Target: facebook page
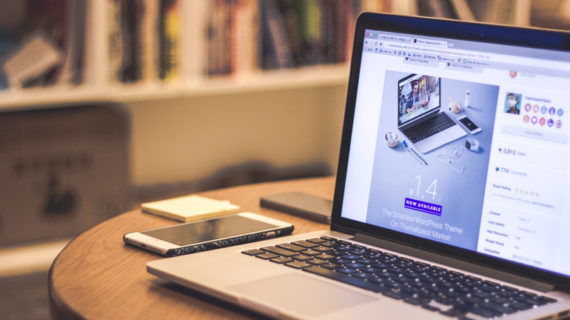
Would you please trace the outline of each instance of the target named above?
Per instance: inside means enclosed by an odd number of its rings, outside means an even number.
[[[570,133],[569,104],[570,64],[560,60],[536,57],[547,53],[500,45],[472,43],[461,41],[366,30],[360,72],[342,212],[343,217],[570,276],[570,232],[570,217],[566,216],[569,206],[564,203],[570,197],[570,151],[568,137]]]

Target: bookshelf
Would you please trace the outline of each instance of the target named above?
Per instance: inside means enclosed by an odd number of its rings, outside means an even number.
[[[404,14],[417,14],[528,25],[531,0],[364,0],[342,1],[337,9],[351,9],[351,13],[342,19],[345,26],[337,32],[345,35],[334,59],[321,62],[311,57],[300,59],[293,46],[283,52],[277,39],[291,27],[278,18],[278,28],[264,20],[278,12],[290,12],[291,7],[279,7],[286,1],[228,0],[66,0],[85,10],[84,60],[81,84],[59,83],[55,86],[0,90],[0,112],[38,108],[43,105],[80,103],[105,100],[124,103],[132,118],[131,174],[134,185],[147,185],[199,179],[225,166],[253,160],[264,161],[279,167],[286,167],[301,163],[324,162],[335,171],[337,158],[348,74],[347,64],[352,26],[358,11],[380,11]],[[140,70],[141,78],[131,83],[124,83],[113,74],[117,67],[116,42],[110,41],[111,36],[118,36],[116,17],[119,3],[147,5],[147,12],[140,15],[141,49],[141,65],[148,66],[150,61],[157,61],[159,53],[145,49],[161,46],[161,39],[149,35],[148,23],[160,12],[174,12],[173,20],[180,23],[175,47],[177,70],[176,79],[160,79],[156,63],[151,69],[155,76],[148,77],[147,69]],[[228,36],[217,39],[204,37],[205,30],[216,31],[216,26],[208,25],[225,18],[216,11],[240,3],[239,14],[233,23],[241,25]],[[212,54],[211,47],[216,51],[231,50],[236,57],[230,71],[220,72],[225,67],[208,69],[215,57],[223,66],[224,58]],[[259,39],[264,39],[273,55],[262,68],[259,56]],[[327,1],[299,0],[308,12]],[[500,11],[487,9],[495,6],[510,8],[510,17],[500,16]],[[233,41],[234,46],[222,47],[220,41]],[[321,12],[319,23],[326,25],[325,15]],[[165,9],[161,7],[162,2],[170,5]],[[269,34],[259,35],[264,28]]]
[[[346,64],[331,66],[319,66],[290,70],[279,70],[253,73],[239,78],[222,78],[193,80],[183,83],[166,85],[161,83],[149,83],[134,85],[118,84],[111,87],[83,86],[59,86],[52,88],[38,88],[18,90],[0,90],[0,110],[6,111],[38,108],[37,106],[53,104],[71,104],[80,102],[111,101],[121,102],[127,104],[150,100],[160,100],[164,101],[240,93],[246,93],[264,91],[274,91],[304,88],[327,87],[342,87],[347,83],[349,69]]]

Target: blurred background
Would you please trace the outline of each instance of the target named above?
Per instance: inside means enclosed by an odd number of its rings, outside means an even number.
[[[52,261],[69,240],[83,231],[112,216],[137,208],[140,203],[204,190],[258,182],[306,177],[327,176],[335,173],[348,75],[353,29],[356,17],[363,10],[569,30],[570,23],[570,0],[192,0],[24,0],[20,1],[0,1],[0,170],[0,305],[3,319],[44,319],[49,317],[47,282],[48,271]]]

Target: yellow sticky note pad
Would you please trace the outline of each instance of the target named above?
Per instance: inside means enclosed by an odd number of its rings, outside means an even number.
[[[212,218],[238,212],[240,207],[227,201],[211,199],[209,198],[196,195],[189,195],[191,196],[186,196],[163,200],[145,203],[143,203],[141,207],[144,212],[155,214],[179,221],[186,222],[197,220]]]

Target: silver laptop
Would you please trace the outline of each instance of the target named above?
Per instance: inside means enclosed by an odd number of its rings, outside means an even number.
[[[446,113],[441,110],[441,96],[440,91],[442,78],[428,75],[411,74],[399,80],[397,85],[398,93],[398,106],[397,110],[398,118],[398,128],[415,146],[421,153],[427,153],[437,148],[466,135],[466,132],[449,117]],[[410,62],[410,57],[406,56],[408,59]]]
[[[157,276],[272,317],[315,319],[408,319],[489,318],[522,319],[570,316],[570,204],[570,150],[568,142],[570,131],[570,35],[565,33],[419,18],[365,13],[357,21],[330,231],[298,235],[149,262],[146,270]],[[398,85],[411,74],[435,77],[440,87],[442,100],[453,102],[446,111],[453,121],[465,122],[471,133],[423,155],[413,145],[400,140],[397,127]]]

